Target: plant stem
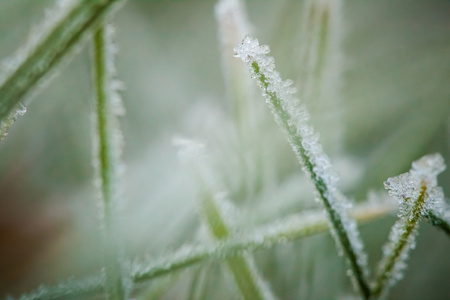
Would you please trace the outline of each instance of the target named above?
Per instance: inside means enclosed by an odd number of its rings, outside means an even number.
[[[50,16],[43,22],[42,26],[33,32],[28,43],[18,51],[19,52],[6,63],[10,66],[0,76],[0,123],[4,122],[12,111],[18,106],[19,102],[33,90],[43,85],[43,81],[62,60],[70,55],[88,33],[96,28],[101,21],[120,0],[89,1],[85,0],[69,0],[67,1],[59,1],[58,6]]]
[[[422,214],[421,213],[425,204],[425,200],[427,188],[425,184],[422,184],[419,197],[414,204],[410,218],[400,219],[397,224],[401,224],[402,226],[400,235],[391,248],[391,250],[388,255],[383,257],[381,265],[373,290],[372,295],[374,299],[378,299],[385,289],[389,279],[394,277],[392,272],[395,270],[395,266],[403,260],[402,254],[408,250],[408,245],[410,245],[410,236],[413,235],[418,226]],[[392,230],[394,233],[399,230],[395,224]]]
[[[54,300],[85,299],[89,299],[93,297],[97,296],[103,292],[103,279],[99,276],[94,277],[89,277],[82,280],[69,280],[63,283],[53,286],[48,287],[42,286],[37,289],[31,293],[23,295],[18,299],[23,300]]]
[[[275,245],[289,241],[293,241],[305,237],[326,232],[329,227],[327,220],[319,210],[315,212],[310,212],[299,215],[261,227],[241,237],[233,237],[226,240],[219,241],[215,246],[209,248],[198,246],[186,247],[179,250],[172,254],[152,262],[146,267],[141,267],[133,273],[133,282],[146,281],[195,264],[210,259],[223,259],[240,255],[245,252],[253,252],[258,250],[270,248]],[[395,209],[393,205],[382,205],[367,207],[363,205],[358,205],[353,211],[353,217],[359,221],[369,221],[384,216]]]
[[[291,117],[288,111],[286,111],[282,104],[282,100],[278,97],[276,92],[269,88],[269,82],[265,75],[262,71],[257,61],[253,60],[250,65],[260,84],[260,87],[264,92],[267,98],[270,102],[273,108],[273,112],[276,116],[281,127],[287,130],[292,146],[299,157],[300,161],[303,165],[315,186],[329,218],[337,239],[348,259],[355,280],[364,298],[368,299],[370,295],[370,289],[365,276],[365,272],[358,256],[359,255],[354,248],[348,232],[344,223],[342,213],[336,210],[333,203],[330,202],[329,196],[331,193],[331,189],[324,178],[315,171],[316,165],[311,158],[311,153],[305,149],[302,136],[298,134],[298,128],[289,123]]]
[[[252,268],[251,258],[247,257],[248,253],[243,251],[240,256],[235,256],[227,258],[227,263],[231,271],[244,299],[248,300],[267,299],[272,299],[273,297],[268,287],[263,285],[263,281],[259,279],[260,276],[255,268]],[[221,240],[228,238],[232,235],[222,215],[223,212],[220,209],[217,204],[213,194],[203,185],[200,195],[201,203],[201,211],[210,230],[216,239]]]
[[[215,7],[215,12],[219,33],[219,37],[223,64],[222,65],[224,78],[226,85],[226,94],[231,104],[233,114],[237,130],[241,133],[252,126],[255,118],[254,112],[251,108],[253,97],[253,91],[247,68],[234,59],[230,54],[234,47],[250,29],[244,2],[240,0],[220,0]]]
[[[103,206],[103,227],[105,253],[104,264],[106,276],[106,284],[105,289],[108,299],[115,300],[120,300],[125,299],[125,290],[122,275],[122,269],[117,240],[118,207],[121,200],[118,189],[118,169],[122,163],[119,161],[120,149],[116,140],[118,133],[118,126],[115,119],[112,95],[115,91],[111,91],[111,71],[108,66],[112,63],[112,59],[108,43],[110,42],[106,36],[105,27],[100,27],[94,36],[94,55],[96,98],[97,103],[96,110],[98,145],[97,149],[98,153],[98,159],[97,168],[99,173],[101,194]]]
[[[326,232],[328,228],[327,220],[320,211],[314,211],[295,216],[260,227],[242,236],[219,241],[214,245],[209,247],[199,246],[185,246],[174,252],[149,262],[142,262],[136,263],[136,267],[130,274],[131,279],[134,284],[144,283],[159,277],[170,274],[175,272],[209,260],[222,260],[241,255],[246,252],[253,252],[263,249],[267,249],[279,244],[282,244],[302,238]],[[23,300],[52,300],[94,296],[100,294],[103,290],[103,284],[100,276],[81,281],[64,283],[57,286],[42,288],[22,297]],[[352,215],[357,221],[366,222],[382,217],[394,211],[396,207],[392,205],[384,204],[371,205],[359,204],[351,211]]]
[[[302,86],[300,90],[301,98],[307,105],[312,115],[315,116],[312,122],[317,131],[325,135],[326,139],[322,140],[322,144],[328,152],[332,151],[335,153],[342,149],[342,123],[340,109],[340,78],[342,74],[341,66],[342,22],[342,15],[341,11],[342,1],[338,0],[308,0],[303,2],[304,20],[302,25],[300,51],[300,62],[298,72]],[[330,121],[333,123],[332,129],[328,126]]]

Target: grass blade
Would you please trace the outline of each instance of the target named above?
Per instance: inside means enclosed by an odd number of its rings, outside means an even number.
[[[337,187],[337,177],[332,169],[328,157],[324,154],[321,146],[318,142],[318,138],[308,123],[308,114],[304,106],[300,105],[298,100],[293,96],[295,89],[291,88],[292,80],[282,81],[279,75],[275,70],[274,59],[267,55],[270,51],[268,46],[260,46],[258,40],[247,35],[242,43],[235,47],[236,56],[246,62],[252,74],[252,77],[256,79],[279,126],[287,132],[288,139],[304,170],[309,176],[316,189],[319,198],[325,209],[330,221],[330,229],[335,239],[339,252],[345,254],[350,267],[348,274],[366,300],[370,295],[370,290],[367,279],[368,274],[367,257],[364,252],[354,220],[348,217],[347,210],[350,205]]]
[[[397,282],[403,276],[402,271],[407,267],[405,262],[408,257],[409,251],[414,248],[419,222],[428,212],[440,207],[444,198],[442,189],[437,186],[437,175],[445,169],[445,165],[442,157],[438,154],[424,156],[412,164],[412,169],[408,172],[389,179],[385,182],[385,187],[389,190],[389,194],[394,198],[399,201],[400,205],[398,217],[399,218],[392,228],[389,238],[389,242],[385,245],[377,276],[373,290],[373,295],[376,299],[387,296],[388,288]]]
[[[321,211],[311,211],[256,228],[250,232],[224,240],[219,241],[211,246],[187,245],[174,252],[149,261],[143,261],[135,262],[130,276],[134,284],[142,284],[160,277],[175,273],[175,271],[184,269],[207,261],[222,260],[247,253],[270,248],[276,245],[286,243],[317,234],[328,232],[328,222]],[[25,300],[68,299],[95,296],[103,292],[103,281],[101,276],[75,281],[71,280],[56,286],[42,288],[23,296],[20,300]],[[397,208],[391,203],[358,204],[349,212],[358,222],[367,222],[384,216]]]
[[[120,187],[120,175],[122,167],[121,158],[122,137],[119,127],[117,115],[123,113],[118,90],[121,85],[115,78],[114,55],[116,49],[112,41],[113,30],[111,26],[99,27],[94,37],[94,69],[96,92],[96,111],[95,126],[96,132],[94,140],[94,163],[96,167],[97,175],[96,181],[100,192],[102,205],[101,218],[103,230],[105,254],[104,263],[106,282],[105,289],[109,300],[120,300],[125,299],[126,292],[123,275],[120,248],[118,241],[119,208],[123,204],[122,193]]]
[[[60,0],[56,2],[56,7],[47,14],[45,21],[32,32],[28,41],[13,57],[3,62],[3,70],[0,74],[0,122],[3,123],[19,104],[20,100],[25,103],[24,98],[44,85],[45,81],[59,63],[70,55],[88,33],[95,29],[106,15],[121,1],[117,0],[94,1],[78,0]]]

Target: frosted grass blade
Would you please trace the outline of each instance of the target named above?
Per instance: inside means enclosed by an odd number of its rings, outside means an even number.
[[[247,68],[235,60],[230,54],[235,45],[250,31],[250,27],[244,5],[243,1],[239,0],[220,0],[215,7],[215,14],[218,25],[221,50],[223,71],[227,90],[227,96],[232,104],[232,110],[234,115],[238,130],[242,131],[250,126],[255,119],[254,112],[251,108],[253,97],[252,88]]]
[[[324,148],[329,151],[338,152],[342,147],[342,136],[343,132],[340,108],[340,89],[341,67],[342,21],[341,0],[308,0],[303,2],[303,21],[301,33],[300,60],[299,70],[302,86],[300,90],[301,99],[307,104],[310,112],[314,117],[312,122],[317,131],[326,134],[326,139],[322,141]],[[329,126],[331,122],[334,126]]]
[[[88,33],[95,29],[101,21],[121,0],[90,1],[80,0],[58,0],[54,8],[48,11],[43,22],[30,33],[27,43],[10,58],[4,61],[0,73],[0,122],[5,121],[9,114],[18,106],[20,101],[25,103],[24,98],[45,84],[45,80],[49,78],[54,68],[72,53]]]
[[[181,147],[182,159],[190,164],[193,170],[198,186],[198,190],[199,208],[204,221],[213,237],[218,240],[222,240],[234,236],[230,225],[233,221],[233,205],[224,197],[223,193],[218,192],[218,183],[214,183],[214,176],[210,170],[204,145],[185,139],[178,139],[173,142]],[[269,287],[260,276],[252,259],[248,253],[243,252],[240,256],[231,257],[227,258],[227,264],[233,275],[235,281],[244,299],[250,300],[255,299],[268,300],[275,299]]]
[[[419,222],[430,210],[439,209],[442,204],[444,196],[441,188],[437,186],[437,175],[445,169],[444,161],[441,155],[437,154],[425,156],[413,163],[410,171],[393,178],[389,178],[384,184],[389,191],[389,195],[398,201],[400,205],[398,215],[399,219],[394,225],[389,236],[389,242],[383,247],[383,253],[373,290],[373,296],[376,298],[387,296],[388,288],[402,278],[409,252],[409,251],[415,247],[415,239],[418,230]]]
[[[99,190],[101,207],[100,213],[104,242],[104,265],[106,280],[105,290],[109,300],[125,300],[127,292],[124,279],[120,245],[118,241],[120,217],[119,212],[124,200],[122,194],[120,178],[123,168],[123,164],[121,160],[122,144],[122,135],[119,127],[118,116],[124,113],[119,93],[122,84],[115,79],[116,72],[114,63],[116,48],[113,39],[114,29],[109,25],[100,28],[94,35],[94,79],[96,90],[96,104],[94,144],[94,164],[96,168],[96,184]]]
[[[55,286],[42,286],[31,293],[24,295],[19,298],[21,300],[46,300],[69,299],[87,299],[91,297],[95,296],[103,292],[103,287],[104,282],[100,276],[96,277],[91,277],[81,280],[68,280],[59,284]]]
[[[222,260],[227,258],[236,256],[246,252],[253,252],[258,250],[270,248],[276,245],[296,240],[300,238],[328,231],[329,225],[328,221],[321,211],[310,211],[281,220],[258,228],[241,236],[232,237],[218,242],[213,247],[195,246],[185,246],[174,253],[146,263],[140,263],[135,266],[133,273],[133,281],[137,283],[143,281],[149,280],[169,273],[175,270],[182,269],[209,259],[218,259]],[[393,211],[396,207],[387,203],[382,204],[362,204],[358,205],[351,211],[351,215],[358,221],[369,221],[385,215]]]
[[[211,246],[187,245],[182,247],[176,251],[148,261],[135,261],[131,270],[130,278],[134,284],[141,284],[152,280],[201,263],[216,260],[223,260],[250,252],[271,248],[276,245],[286,243],[317,234],[324,233],[328,230],[328,221],[321,211],[313,211],[289,217],[257,228],[249,232],[224,240],[219,241]],[[23,296],[23,300],[67,299],[100,295],[103,291],[103,280],[101,276],[76,281],[71,280],[56,286],[50,286],[39,289]],[[353,217],[360,222],[367,222],[384,216],[389,213],[393,212],[396,207],[389,203],[371,203],[357,205],[350,212]]]
[[[318,137],[308,123],[309,116],[304,106],[300,104],[298,99],[292,95],[297,91],[290,86],[294,83],[290,80],[282,81],[279,74],[275,69],[274,58],[267,55],[270,51],[268,46],[260,46],[258,40],[250,36],[246,36],[242,42],[235,47],[235,56],[241,58],[248,66],[253,76],[257,81],[278,125],[287,133],[289,142],[304,170],[309,176],[316,189],[318,198],[322,203],[330,221],[330,229],[335,239],[339,252],[345,254],[350,267],[348,274],[357,288],[366,300],[371,295],[367,280],[368,272],[367,257],[363,250],[363,245],[360,240],[356,225],[353,219],[349,218],[347,212],[350,204],[340,192],[337,185],[337,176],[333,170],[330,161],[323,151],[321,146],[318,142]]]

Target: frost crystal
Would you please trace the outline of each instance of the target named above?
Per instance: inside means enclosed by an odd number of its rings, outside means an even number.
[[[384,184],[390,196],[397,200],[400,204],[398,217],[400,218],[394,225],[389,236],[389,242],[383,247],[383,258],[380,264],[375,291],[382,296],[386,293],[387,289],[385,285],[391,286],[397,281],[403,277],[402,272],[406,267],[406,261],[408,257],[409,250],[415,248],[415,240],[418,230],[419,220],[430,212],[440,212],[443,204],[444,195],[441,187],[437,187],[437,175],[441,173],[446,167],[443,159],[439,153],[425,156],[418,160],[412,163],[411,171],[389,179]]]
[[[438,209],[444,199],[442,188],[437,186],[437,175],[444,171],[446,166],[442,157],[439,153],[425,156],[418,160],[412,163],[412,167],[410,171],[393,178],[389,178],[384,184],[385,188],[389,190],[388,194],[398,201],[400,205],[399,212],[399,217],[403,218],[407,217],[410,221],[414,217],[423,216],[428,210]],[[423,189],[425,189],[424,200],[420,210],[414,210],[417,201]]]
[[[338,177],[331,165],[329,159],[325,154],[312,127],[308,124],[309,114],[297,98],[292,95],[297,91],[291,87],[292,80],[283,81],[276,70],[273,57],[267,56],[270,51],[269,46],[261,46],[256,38],[247,35],[242,42],[234,48],[236,57],[240,58],[248,64],[253,78],[257,79],[260,88],[279,126],[287,132],[289,141],[299,161],[303,166],[304,171],[309,175],[316,188],[318,197],[324,203],[330,222],[330,228],[339,249],[346,253],[348,257],[352,257],[351,264],[354,276],[358,277],[359,285],[366,295],[369,291],[364,278],[368,275],[367,264],[367,258],[363,250],[363,245],[359,238],[356,223],[349,217],[347,212],[351,205],[340,192],[337,186]]]

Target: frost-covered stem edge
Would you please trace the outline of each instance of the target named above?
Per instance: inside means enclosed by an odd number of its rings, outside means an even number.
[[[8,116],[0,125],[0,141],[1,141],[7,136],[10,129],[15,122],[18,117],[26,113],[26,109],[25,105],[19,104],[19,108],[16,110],[11,112]]]
[[[108,48],[105,27],[101,26],[94,34],[94,79],[96,90],[96,127],[98,139],[97,154],[98,155],[97,170],[99,176],[103,211],[101,221],[102,221],[104,240],[104,267],[106,278],[105,289],[108,299],[113,300],[125,300],[125,295],[124,280],[122,276],[122,268],[116,235],[117,223],[118,200],[117,189],[117,169],[120,164],[115,152],[120,151],[113,148],[118,146],[112,140],[117,128],[113,128],[114,124],[111,124],[111,119],[116,117],[113,112],[111,95],[112,91],[107,90],[111,88],[110,75],[107,65],[111,63],[107,60],[112,58],[107,54]]]
[[[61,2],[60,0],[60,5],[65,7],[59,7],[52,12],[56,15],[59,13],[63,14],[57,18],[52,18],[52,24],[46,24],[46,21],[42,22],[46,25],[41,28],[44,32],[35,32],[31,38],[29,43],[20,48],[16,55],[9,59],[15,65],[4,71],[0,80],[0,122],[3,123],[13,110],[18,106],[20,101],[34,89],[42,85],[43,81],[63,59],[67,57],[87,34],[98,25],[100,20],[115,6],[114,3],[122,1],[118,0],[92,1],[76,0]]]
[[[328,187],[320,176],[316,174],[313,163],[308,155],[306,150],[302,144],[302,138],[297,134],[296,129],[288,124],[289,115],[282,106],[281,101],[275,92],[269,90],[269,83],[257,62],[253,61],[250,65],[260,84],[260,88],[264,91],[274,108],[274,112],[290,136],[292,142],[300,156],[302,163],[307,170],[319,194],[330,221],[336,232],[340,243],[352,269],[354,278],[363,296],[368,299],[370,295],[370,289],[361,266],[358,262],[358,258],[350,240],[349,234],[345,229],[340,213],[333,208],[327,196],[328,191]]]
[[[387,257],[383,257],[381,261],[384,261],[382,269],[378,273],[372,292],[373,299],[378,299],[386,287],[386,285],[396,264],[400,262],[402,253],[408,245],[409,238],[414,232],[417,228],[422,215],[421,212],[425,204],[425,200],[426,196],[427,188],[425,184],[422,184],[419,196],[415,202],[412,212],[412,218],[405,218],[404,223],[402,234],[401,234]],[[403,221],[400,220],[396,222]]]

